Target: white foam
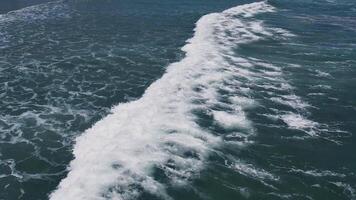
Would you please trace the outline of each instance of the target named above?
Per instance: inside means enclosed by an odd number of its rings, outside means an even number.
[[[341,182],[330,182],[333,184],[338,187],[342,189],[344,194],[346,194],[349,198],[353,200],[356,199],[356,192],[354,188],[349,184]]]
[[[279,178],[268,172],[262,169],[259,169],[255,167],[251,164],[249,164],[242,162],[236,162],[235,164],[231,166],[234,170],[236,170],[240,173],[247,176],[251,177],[255,179],[262,180],[266,179],[276,181],[280,180],[279,179]]]
[[[314,130],[318,124],[318,123],[315,122],[310,120],[299,114],[298,114],[290,112],[282,115],[281,114],[281,119],[292,129],[302,130],[306,132],[310,135],[312,136],[316,136]]]
[[[275,84],[269,83],[264,83],[260,85],[257,85],[262,88],[267,90],[271,90],[272,88],[272,90],[281,91],[287,91],[293,89],[293,88],[290,84],[286,83]]]
[[[309,104],[303,101],[302,101],[300,97],[295,95],[296,94],[291,94],[287,95],[282,95],[278,97],[275,97],[269,98],[273,101],[277,103],[278,103],[289,106],[297,110],[302,110],[310,106]]]
[[[324,93],[309,93],[306,95],[311,96],[322,96],[326,94]]]
[[[256,102],[253,99],[241,96],[234,96],[229,98],[230,101],[235,104],[240,105],[246,109],[249,108],[255,107],[256,106]]]
[[[223,111],[213,111],[213,114],[214,118],[218,123],[226,128],[230,129],[233,128],[249,128],[251,127],[250,123],[251,123],[247,118],[243,112],[244,111],[239,112],[231,113]]]
[[[124,104],[120,104],[112,109],[112,113],[96,124],[77,139],[73,152],[75,159],[70,163],[69,172],[66,178],[61,181],[57,190],[50,195],[51,200],[73,199],[80,200],[121,199],[130,199],[139,195],[142,190],[169,199],[165,191],[165,186],[156,179],[153,174],[155,167],[161,169],[173,184],[183,184],[198,172],[204,165],[204,160],[210,149],[222,142],[220,138],[200,128],[195,121],[196,116],[191,112],[195,109],[212,110],[217,121],[228,126],[238,125],[244,127],[249,123],[240,107],[236,106],[235,111],[240,111],[237,116],[230,114],[213,111],[212,106],[220,101],[217,95],[218,89],[224,86],[224,82],[232,81],[235,67],[229,64],[223,56],[228,55],[232,52],[231,48],[241,43],[252,42],[260,38],[261,33],[257,33],[264,29],[261,23],[250,18],[258,13],[274,11],[273,7],[264,2],[258,2],[233,8],[220,13],[215,13],[203,16],[197,23],[195,34],[182,49],[186,53],[186,57],[179,62],[171,64],[162,78],[153,83],[139,100]],[[196,105],[196,100],[206,103]],[[202,88],[198,91],[194,88]]]
[[[267,171],[263,169],[260,169],[251,164],[246,163],[240,160],[236,160],[232,162],[234,163],[228,164],[227,160],[226,162],[225,160],[225,165],[230,168],[242,175],[256,180],[268,187],[273,188],[271,189],[276,189],[270,182],[274,182],[279,181],[280,178]]]
[[[315,70],[315,74],[316,72],[315,76],[320,77],[328,78],[332,78],[332,77],[329,73],[318,70]]]
[[[305,174],[310,176],[321,177],[326,177],[324,176],[333,177],[338,177],[343,178],[347,176],[344,174],[334,172],[327,170],[315,170],[317,169],[312,170],[308,170],[294,169],[289,170],[292,172]]]
[[[274,32],[276,32],[276,34],[281,36],[284,37],[296,37],[296,35],[284,29],[278,28],[273,28]]]
[[[332,89],[332,87],[328,85],[324,85],[318,84],[320,85],[314,85],[310,87],[314,89],[319,89],[328,90]]]

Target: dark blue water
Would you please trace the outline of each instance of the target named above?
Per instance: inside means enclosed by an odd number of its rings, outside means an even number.
[[[218,1],[163,1],[127,0],[110,1],[98,1],[2,2],[0,24],[0,199],[76,199],[80,200],[115,199],[309,199],[356,199],[356,139],[355,135],[356,125],[356,3],[351,0],[286,1],[274,0],[263,2],[230,0]]]

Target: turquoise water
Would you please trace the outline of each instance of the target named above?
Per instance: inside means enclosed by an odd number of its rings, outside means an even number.
[[[45,3],[34,1],[35,5],[6,3],[0,21],[0,199],[23,199],[27,200],[48,199],[76,199],[80,200],[103,199],[227,199],[356,199],[356,138],[354,134],[356,129],[356,3],[351,0],[288,1],[284,0],[254,1],[225,0],[221,1],[162,1],[129,0],[99,1],[56,1]]]

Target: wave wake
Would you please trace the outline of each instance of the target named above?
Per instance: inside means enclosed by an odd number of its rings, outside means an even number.
[[[242,59],[233,58],[234,50],[239,44],[248,43],[258,40],[273,33],[264,27],[262,22],[253,18],[257,14],[267,12],[273,12],[274,8],[265,2],[257,2],[232,8],[222,12],[205,15],[197,22],[194,35],[182,49],[187,54],[183,60],[169,65],[165,74],[148,88],[140,100],[118,105],[112,109],[112,113],[77,138],[73,153],[75,158],[70,164],[68,176],[62,180],[57,189],[50,196],[50,200],[75,199],[79,200],[120,199],[131,199],[137,197],[144,191],[166,199],[171,199],[165,190],[166,185],[181,185],[193,178],[204,166],[204,162],[211,151],[223,141],[219,135],[202,127],[198,122],[200,114],[210,118],[219,126],[229,129],[238,129],[246,132],[245,137],[253,133],[253,128],[244,111],[254,101],[248,98],[248,90],[243,89],[240,82],[236,80],[236,76],[253,80],[253,74],[239,66],[250,67],[249,63]],[[239,90],[239,96],[231,96],[225,101],[218,92],[222,90],[226,91],[233,90]],[[159,177],[155,176],[155,172],[159,172],[165,175]]]

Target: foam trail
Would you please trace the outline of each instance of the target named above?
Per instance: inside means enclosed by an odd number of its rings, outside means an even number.
[[[179,62],[171,64],[162,78],[153,83],[139,100],[119,105],[113,108],[111,114],[97,123],[77,139],[73,151],[75,158],[70,164],[68,176],[62,180],[57,189],[50,196],[51,200],[73,199],[80,200],[123,199],[133,199],[139,196],[143,191],[151,193],[166,199],[171,199],[165,191],[165,185],[154,177],[154,170],[161,170],[169,180],[171,184],[183,184],[203,167],[205,159],[211,149],[222,141],[219,137],[202,129],[196,122],[197,116],[193,114],[193,110],[214,111],[213,106],[219,103],[218,90],[224,87],[224,83],[232,80],[237,71],[235,66],[226,61],[225,57],[233,53],[232,48],[239,44],[251,42],[272,34],[263,28],[262,22],[251,18],[256,14],[264,12],[271,12],[275,9],[264,1],[235,7],[220,13],[215,13],[204,16],[197,22],[194,35],[182,49],[186,53],[186,57]],[[229,129],[235,126],[250,128],[250,123],[245,118],[242,105],[231,105],[231,112],[227,113],[223,111],[215,112],[217,118],[222,126],[227,125]],[[238,120],[232,115],[236,115],[244,120]]]

